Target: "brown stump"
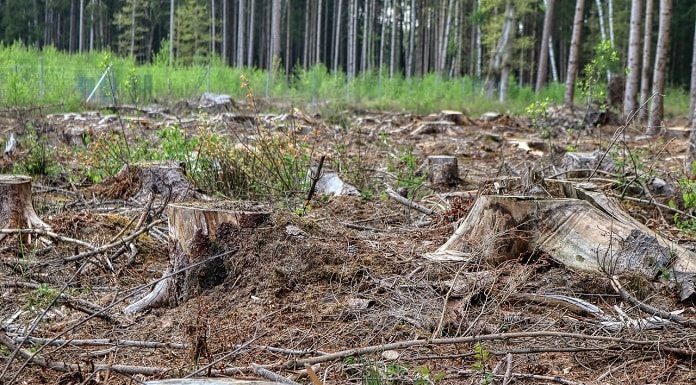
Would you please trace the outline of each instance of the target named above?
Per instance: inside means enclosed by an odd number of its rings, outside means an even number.
[[[458,184],[460,180],[458,174],[458,162],[456,157],[452,156],[437,155],[427,157],[428,167],[428,177],[430,182],[436,185],[447,186],[453,186]]]
[[[199,191],[195,187],[187,178],[182,164],[175,161],[154,161],[150,162],[143,162],[126,165],[112,178],[104,183],[100,188],[103,194],[111,198],[132,198],[144,202],[151,193],[168,197],[171,201],[178,202],[191,199],[207,200],[211,199]]]
[[[7,229],[17,229],[38,228],[50,231],[50,227],[37,216],[32,204],[31,183],[31,178],[27,176],[4,175],[0,175],[0,228]],[[31,241],[31,234],[20,234],[19,237],[21,244],[29,244]],[[0,241],[3,241],[7,234],[0,234]]]
[[[205,290],[221,284],[227,276],[227,269],[225,261],[238,250],[240,229],[256,228],[269,220],[271,213],[257,206],[228,209],[233,204],[221,202],[212,207],[175,204],[169,206],[168,210],[171,245],[169,266],[163,275],[164,279],[159,281],[151,292],[140,300],[130,305],[125,309],[125,313],[133,313],[155,307],[168,306],[175,306],[187,299]],[[184,270],[179,274],[170,276],[173,272]],[[213,257],[221,254],[219,258]]]

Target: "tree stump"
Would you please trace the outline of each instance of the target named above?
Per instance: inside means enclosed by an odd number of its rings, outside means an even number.
[[[458,184],[460,180],[458,173],[458,163],[457,158],[453,156],[437,155],[428,156],[427,160],[428,164],[428,177],[430,182],[436,185],[447,186],[454,186]]]
[[[270,219],[271,213],[260,206],[251,204],[242,205],[228,202],[219,202],[209,206],[200,206],[173,204],[168,207],[168,222],[171,242],[169,266],[163,275],[164,279],[159,281],[151,292],[140,300],[130,305],[125,309],[125,313],[133,313],[156,307],[177,305],[189,298],[205,290],[221,284],[227,276],[228,272],[225,261],[238,250],[241,229],[253,229],[265,223]],[[179,274],[168,276],[180,270],[186,270]],[[221,258],[210,258],[220,254]]]
[[[50,230],[50,226],[43,222],[36,213],[33,207],[31,189],[31,178],[27,176],[5,175],[0,174],[0,228],[11,229],[40,228],[46,230]],[[31,243],[31,234],[20,234],[19,237],[20,244],[27,244]],[[3,241],[7,234],[0,234],[0,241]]]
[[[100,187],[101,192],[109,198],[133,198],[140,201],[146,200],[150,193],[169,197],[171,201],[179,202],[191,199],[209,200],[210,198],[197,190],[195,186],[187,179],[183,165],[176,161],[153,161],[149,162],[142,162],[124,165],[119,172]]]

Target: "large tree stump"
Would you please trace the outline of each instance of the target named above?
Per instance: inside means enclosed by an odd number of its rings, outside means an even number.
[[[18,229],[37,228],[46,230],[50,230],[50,227],[40,219],[33,208],[31,188],[31,178],[27,176],[5,175],[0,175],[0,228],[9,229]],[[27,244],[31,243],[31,234],[20,234],[19,237],[21,244]],[[0,234],[0,241],[7,237],[7,234]]]
[[[241,207],[229,202],[219,202],[209,206],[197,206],[177,204],[170,205],[168,209],[168,221],[171,241],[169,266],[163,275],[164,279],[158,282],[150,293],[124,310],[129,314],[155,307],[178,305],[183,301],[205,290],[221,284],[228,274],[225,262],[238,249],[240,229],[255,228],[269,221],[271,213],[260,206],[249,205]],[[185,270],[179,274],[170,276],[173,272]],[[221,258],[210,258],[221,254]]]
[[[142,162],[124,165],[114,177],[106,181],[100,188],[103,194],[111,198],[133,198],[140,201],[146,200],[150,193],[169,197],[171,201],[178,202],[193,199],[209,200],[210,198],[198,191],[185,175],[185,171],[182,164],[176,161],[152,161],[150,162]]]
[[[565,197],[553,198],[541,198],[526,196],[503,196],[485,195],[478,198],[465,219],[446,243],[433,253],[426,255],[429,259],[443,261],[464,261],[478,257],[488,262],[495,263],[542,254],[548,255],[558,262],[574,270],[615,274],[630,272],[640,274],[651,280],[668,270],[680,286],[682,301],[692,296],[696,279],[696,254],[658,234],[630,216],[613,200],[601,193],[577,189],[570,183],[561,183]]]
[[[445,186],[453,186],[458,184],[460,180],[458,172],[458,162],[456,157],[443,155],[434,155],[432,156],[428,156],[427,160],[428,166],[428,177],[430,182],[436,185]]]

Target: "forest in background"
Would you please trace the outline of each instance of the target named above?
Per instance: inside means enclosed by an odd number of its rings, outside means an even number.
[[[658,41],[660,9],[669,2],[670,39],[666,41],[665,81],[670,87],[686,90],[690,89],[696,4],[685,0],[584,0],[580,1],[466,0],[278,0],[266,1],[244,0],[48,0],[44,1],[0,0],[0,38],[6,46],[20,41],[25,47],[40,49],[51,46],[61,53],[81,53],[109,51],[139,64],[172,66],[180,69],[213,64],[244,68],[270,69],[302,84],[302,74],[318,66],[334,74],[343,73],[347,81],[362,75],[371,81],[378,72],[380,81],[384,78],[409,78],[432,74],[446,78],[469,77],[493,99],[506,100],[511,87],[539,89],[547,82],[569,83],[568,73],[576,73],[588,83],[606,83],[615,75],[646,67],[642,88],[650,86]],[[641,4],[638,20],[640,31],[638,46],[649,37],[648,51],[639,47],[640,55],[649,60],[647,68],[641,61],[631,62],[629,57],[631,14],[636,2]],[[569,60],[572,44],[574,19],[580,4],[582,20],[577,60]],[[0,67],[11,68],[19,62],[5,47],[5,59],[0,59]],[[260,81],[265,95],[270,95],[274,85],[267,79]],[[211,89],[205,85],[214,82],[207,73],[197,88]],[[84,71],[100,72],[94,58]],[[123,69],[120,79],[128,78],[128,70]],[[312,91],[312,100],[325,95]],[[559,100],[559,93],[552,91],[552,100]],[[578,66],[572,72],[568,67],[572,61]],[[643,92],[637,101],[644,101],[647,94]],[[522,92],[528,103],[534,98]],[[545,16],[550,22],[545,32]]]

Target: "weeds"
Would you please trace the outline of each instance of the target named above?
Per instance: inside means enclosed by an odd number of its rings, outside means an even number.
[[[20,162],[15,165],[13,173],[18,174],[26,174],[34,176],[55,176],[59,174],[60,170],[60,165],[56,162],[57,155],[55,150],[48,143],[46,139],[34,125],[30,124],[27,127],[27,132],[23,139],[23,146],[27,152],[26,156]]]
[[[58,291],[50,287],[46,284],[40,284],[30,295],[24,307],[28,310],[38,309],[42,309],[51,304],[58,295]]]

